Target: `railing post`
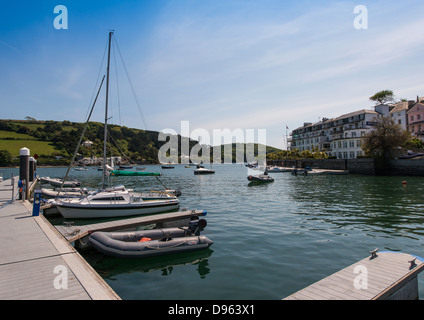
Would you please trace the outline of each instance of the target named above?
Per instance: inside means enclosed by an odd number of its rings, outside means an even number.
[[[27,148],[24,148],[20,149],[20,174],[19,178],[21,181],[25,181],[25,199],[29,199],[29,187],[28,189],[29,183],[29,160],[30,150]],[[23,200],[23,195],[20,195],[20,199]]]
[[[12,202],[13,203],[15,195],[15,187],[14,176],[12,172],[11,178],[12,194],[11,200]]]

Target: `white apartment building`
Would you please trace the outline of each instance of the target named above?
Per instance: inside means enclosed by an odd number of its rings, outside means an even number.
[[[401,126],[403,130],[407,130],[408,128],[408,112],[416,103],[416,101],[412,100],[408,101],[404,101],[396,103],[393,105],[391,110],[390,111],[390,115],[392,119],[393,119],[395,123],[401,125]]]
[[[376,117],[383,116],[388,116],[390,107],[387,105],[380,105],[375,107],[375,110],[367,110],[365,109],[346,114],[333,119],[324,118],[319,122],[314,124],[305,122],[303,126],[292,131],[291,144],[292,149],[297,149],[301,151],[308,150],[312,150],[317,147],[320,151],[324,151],[330,156],[340,159],[352,159],[363,155],[363,151],[361,147],[363,138],[372,128],[376,122]]]

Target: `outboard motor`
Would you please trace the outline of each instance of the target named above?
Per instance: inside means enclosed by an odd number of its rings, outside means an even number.
[[[204,219],[200,219],[196,216],[197,217],[192,217],[189,223],[189,225],[188,230],[193,234],[196,236],[199,236],[201,231],[203,231],[207,224],[207,221]]]

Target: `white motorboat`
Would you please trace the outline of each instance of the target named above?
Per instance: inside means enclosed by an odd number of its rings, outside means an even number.
[[[162,195],[151,200],[146,200],[141,193],[136,193],[126,189],[124,186],[119,186],[103,190],[98,190],[82,198],[56,200],[55,205],[64,218],[101,218],[118,217],[151,214],[175,210],[179,209],[180,203],[176,196],[168,195]]]
[[[215,172],[214,170],[208,169],[201,167],[202,168],[195,169],[194,172],[195,175],[208,174],[214,174]]]

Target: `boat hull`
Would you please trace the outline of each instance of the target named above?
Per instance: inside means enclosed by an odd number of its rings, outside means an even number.
[[[178,210],[180,205],[179,200],[171,200],[167,201],[147,201],[137,204],[124,204],[120,205],[114,204],[113,205],[107,204],[101,204],[95,205],[89,204],[67,203],[62,202],[57,204],[57,208],[62,216],[65,218],[75,218],[79,219],[92,218],[103,218],[122,217],[131,216],[152,214],[176,210]]]
[[[214,174],[215,172],[214,170],[202,169],[197,169],[199,170],[194,170],[194,174],[197,175],[203,175],[210,174]]]
[[[196,236],[188,235],[186,231],[179,228],[169,228],[167,229],[158,229],[134,232],[96,232],[90,235],[89,240],[89,244],[98,251],[106,255],[121,258],[142,258],[177,253],[185,252],[209,248],[214,242],[204,236]]]
[[[267,183],[275,181],[274,180],[274,179],[268,176],[263,175],[257,176],[253,176],[249,175],[247,179],[251,182],[263,183]]]
[[[111,177],[112,176],[158,176],[162,175],[160,173],[150,172],[131,171],[114,170],[110,172]]]

